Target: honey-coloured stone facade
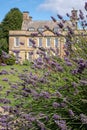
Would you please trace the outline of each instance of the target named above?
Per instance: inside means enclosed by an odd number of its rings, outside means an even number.
[[[30,39],[34,40],[35,41],[35,45],[39,47],[49,48],[52,47],[54,49],[58,48],[59,52],[58,56],[62,57],[60,58],[64,57],[65,54],[64,51],[65,38],[64,37],[55,35],[54,31],[55,32],[56,31],[60,32],[62,30],[60,29],[59,29],[57,24],[58,22],[56,23],[51,20],[47,21],[43,21],[37,20],[38,21],[33,21],[31,15],[30,17],[28,12],[23,12],[23,20],[21,30],[17,31],[19,30],[13,30],[15,31],[11,30],[9,32],[9,53],[12,54],[17,55],[15,56],[20,57],[20,62],[22,62],[26,60],[26,59],[31,60],[32,60],[38,57],[37,50],[38,49],[33,48],[31,44]],[[66,26],[70,26],[72,21],[68,21],[67,21],[65,25]],[[71,12],[73,13],[71,14],[76,13],[74,21],[75,19],[76,21],[76,17],[77,13],[75,10],[75,12]],[[63,31],[62,31],[63,34],[67,32]],[[34,54],[31,56],[30,52]],[[49,28],[48,30],[46,27],[46,26]],[[36,34],[37,34],[36,36],[32,36]],[[72,20],[72,16],[71,19]]]

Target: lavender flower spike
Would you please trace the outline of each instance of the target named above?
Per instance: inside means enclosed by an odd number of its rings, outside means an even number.
[[[59,15],[57,15],[59,19],[63,19],[63,17],[62,16],[58,14]]]
[[[56,21],[56,19],[55,18],[51,16],[52,19],[55,23]]]
[[[87,2],[85,2],[85,6],[84,7],[87,12]]]

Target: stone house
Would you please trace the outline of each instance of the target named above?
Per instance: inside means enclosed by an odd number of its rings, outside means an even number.
[[[10,30],[9,33],[9,53],[12,54],[16,55],[16,57],[21,57],[21,61],[23,61],[27,59],[30,60],[32,60],[38,57],[37,51],[38,49],[33,48],[32,45],[31,38],[34,42],[35,40],[35,45],[38,47],[50,48],[50,47],[54,49],[54,51],[57,47],[59,51],[58,53],[58,57],[59,56],[62,58],[64,55],[64,47],[65,41],[66,39],[64,37],[60,36],[57,35],[57,31],[58,33],[61,32],[63,34],[67,33],[66,32],[66,30],[64,30],[62,31],[57,25],[59,21],[55,22],[52,21],[54,20],[44,21],[36,21],[32,20],[32,17],[28,15],[30,14],[27,12],[23,12],[23,20],[21,30],[16,30],[14,31]],[[71,26],[72,20],[73,20],[76,25],[77,11],[76,10],[72,10],[71,16],[71,20],[66,22],[64,25],[65,26]],[[77,26],[74,27],[75,30]],[[33,52],[33,55],[30,54]]]

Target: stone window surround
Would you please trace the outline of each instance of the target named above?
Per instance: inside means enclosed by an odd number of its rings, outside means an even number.
[[[19,37],[15,37],[14,40],[14,47],[19,47],[20,45],[20,41]],[[18,40],[18,41],[17,42],[17,40]]]

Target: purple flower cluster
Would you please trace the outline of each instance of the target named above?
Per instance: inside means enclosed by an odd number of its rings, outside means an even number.
[[[87,124],[87,116],[86,115],[82,113],[81,115],[80,113],[80,118],[82,123],[85,124]]]
[[[87,2],[85,2],[85,6],[84,7],[87,12]]]
[[[61,130],[67,130],[67,128],[66,121],[64,120],[55,120],[55,122]]]
[[[10,71],[3,70],[5,69],[0,70],[0,74],[3,81],[0,82],[0,96],[1,94],[0,100],[0,104],[2,104],[1,108],[3,109],[4,113],[0,113],[0,124],[2,127],[2,129],[14,130],[17,129],[21,130],[30,129],[34,130],[38,129],[45,130],[51,129],[50,130],[58,129],[62,130],[77,129],[75,130],[82,129],[86,129],[87,119],[87,109],[86,111],[87,97],[86,95],[87,91],[87,64],[86,51],[84,51],[84,57],[79,58],[81,54],[80,52],[78,57],[76,52],[72,51],[72,46],[78,45],[78,43],[73,42],[74,37],[74,28],[73,30],[71,26],[67,26],[66,35],[62,35],[58,32],[55,33],[56,36],[62,36],[62,39],[66,37],[66,41],[65,50],[66,54],[64,58],[59,58],[59,52],[58,48],[55,49],[51,47],[52,48],[47,49],[42,47],[37,47],[37,53],[39,57],[32,62],[32,65],[29,67],[22,66],[16,65],[10,68]],[[66,22],[61,15],[57,15],[60,20],[58,24],[57,21],[54,17],[51,17],[54,22],[55,22],[61,31],[61,32],[64,31]],[[80,13],[79,17],[82,22],[84,18],[83,13],[80,9],[79,13]],[[31,39],[30,38],[30,42],[32,42],[33,46],[36,47],[36,42]],[[81,44],[79,41],[79,45],[78,48],[84,41],[83,39],[82,41],[83,35],[81,35]],[[48,30],[53,31],[48,27],[50,26],[45,26],[46,30]],[[11,74],[14,78],[12,83],[10,77]],[[6,54],[3,50],[2,53],[5,59]],[[22,71],[19,69],[15,69],[15,66],[16,66],[20,68],[22,67]],[[85,9],[87,12],[87,1],[85,4]],[[19,50],[15,50],[12,52],[19,53]],[[37,34],[31,34],[32,37],[35,37]],[[72,17],[68,14],[66,15],[70,18]],[[74,27],[75,27],[74,23],[72,23],[73,27]],[[24,42],[19,44],[24,45]],[[31,55],[33,55],[33,52],[31,52]],[[80,47],[81,53],[82,52],[81,48]],[[83,24],[85,23],[87,22],[83,22]],[[76,54],[74,57],[74,53]],[[4,66],[0,67],[4,68]],[[37,33],[39,34],[40,32]],[[71,51],[70,49],[71,46]]]
[[[0,75],[8,75],[9,74],[8,71],[4,70],[3,69],[0,73]]]

